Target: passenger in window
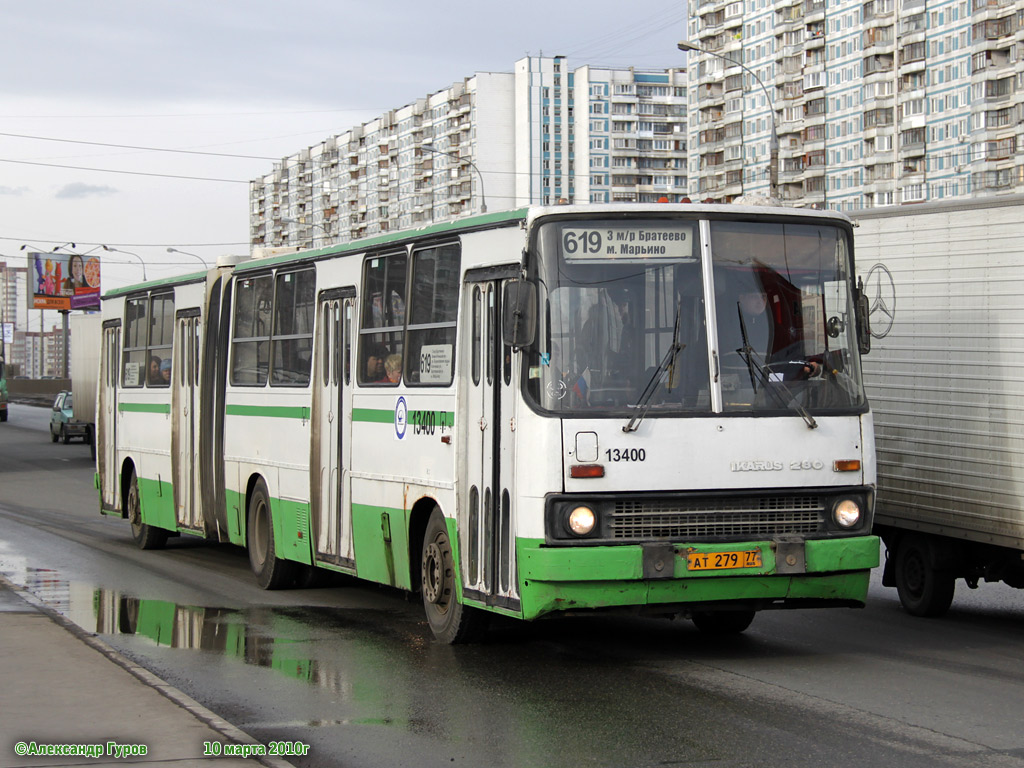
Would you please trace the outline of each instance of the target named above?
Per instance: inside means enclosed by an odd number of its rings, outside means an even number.
[[[169,386],[171,377],[171,358],[165,358],[160,365],[160,384],[164,386]]]
[[[401,380],[402,359],[400,354],[390,354],[385,361],[385,369],[387,380],[391,383],[397,383]]]
[[[385,367],[385,361],[388,355],[388,349],[380,344],[372,344],[368,345],[365,359],[363,383],[378,383],[386,381],[387,377]]]
[[[163,382],[160,370],[161,364],[161,357],[154,355],[150,357],[147,377],[149,385],[159,385]]]

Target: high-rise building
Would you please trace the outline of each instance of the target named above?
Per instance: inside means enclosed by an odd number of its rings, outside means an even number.
[[[565,57],[526,57],[508,73],[478,73],[450,87],[393,110],[279,161],[271,172],[250,183],[250,235],[256,247],[318,246],[456,218],[465,214],[560,202],[678,200],[687,195],[686,142],[686,86],[684,70],[642,72],[631,69],[601,69],[585,66],[569,71]]]
[[[1024,103],[1020,61],[1024,60],[1024,1],[1014,0],[690,0],[689,42],[702,50],[689,53],[690,176],[698,195],[727,201],[742,193],[768,192],[771,132],[777,130],[779,150],[778,193],[787,204],[849,209],[954,198],[1024,192],[1024,161],[1018,160]]]

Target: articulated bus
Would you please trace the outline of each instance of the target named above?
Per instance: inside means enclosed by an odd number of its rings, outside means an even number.
[[[331,247],[221,263],[210,271],[119,289],[104,296],[96,479],[104,513],[127,518],[139,547],[160,548],[170,535],[187,534],[246,547],[257,584],[266,589],[295,586],[322,568],[421,594],[430,629],[444,642],[478,638],[491,613],[531,620],[548,614],[618,609],[691,619],[704,632],[742,632],[761,608],[863,605],[880,544],[871,532],[875,477],[872,418],[862,385],[860,356],[869,344],[865,302],[854,281],[852,226],[843,214],[756,206],[633,204],[543,207],[488,214]]]

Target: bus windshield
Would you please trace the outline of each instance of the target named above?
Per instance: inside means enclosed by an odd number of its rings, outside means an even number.
[[[710,248],[702,254],[697,219],[556,220],[539,226],[532,272],[540,292],[538,335],[528,357],[527,394],[537,408],[562,415],[633,417],[641,407],[651,416],[738,413],[846,412],[864,407],[853,309],[852,256],[845,230],[826,222],[710,220]]]

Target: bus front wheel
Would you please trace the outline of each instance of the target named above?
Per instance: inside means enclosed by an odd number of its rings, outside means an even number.
[[[142,522],[140,497],[137,476],[133,470],[130,478],[126,502],[126,509],[132,532],[133,538],[139,548],[145,550],[163,548],[168,538],[168,532],[162,529],[151,526]]]
[[[262,589],[269,590],[278,589],[292,582],[293,572],[292,563],[277,557],[276,552],[269,496],[265,483],[261,479],[254,488],[249,504],[247,518],[247,541],[250,564],[258,584]]]
[[[431,630],[438,639],[449,644],[473,642],[481,637],[486,629],[488,614],[464,605],[458,601],[454,559],[444,515],[436,507],[429,518],[424,540],[421,559],[422,593],[424,608]]]

